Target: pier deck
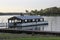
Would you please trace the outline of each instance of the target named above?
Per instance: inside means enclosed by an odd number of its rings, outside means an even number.
[[[37,34],[49,35],[56,35],[60,36],[60,32],[56,32],[50,31],[38,31],[26,30],[22,30],[12,29],[8,28],[10,29],[5,28],[7,29],[0,29],[0,32],[5,33],[19,33],[17,34],[21,33],[32,34],[32,33]]]

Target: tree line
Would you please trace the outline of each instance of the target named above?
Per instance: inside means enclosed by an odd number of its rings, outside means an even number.
[[[30,13],[27,9],[26,12],[27,13],[29,13],[31,15],[36,15],[47,16],[60,16],[60,7],[49,7],[51,8],[42,9],[38,11],[37,9],[35,10],[31,10]]]

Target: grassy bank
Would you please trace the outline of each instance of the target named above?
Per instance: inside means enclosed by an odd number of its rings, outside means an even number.
[[[0,33],[0,40],[60,40],[60,37],[58,36],[46,36],[37,34],[36,36],[36,33],[33,37],[31,34],[17,34],[5,33]]]

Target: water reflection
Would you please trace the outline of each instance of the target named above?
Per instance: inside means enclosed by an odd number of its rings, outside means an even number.
[[[60,17],[45,17],[44,16],[45,20],[47,20],[49,24],[45,31],[60,31]]]

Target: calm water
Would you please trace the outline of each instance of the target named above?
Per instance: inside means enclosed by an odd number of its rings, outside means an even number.
[[[44,29],[47,31],[58,31],[59,33],[60,29],[60,17],[59,16],[57,17],[44,17],[46,21],[47,20],[49,24],[47,28]]]
[[[47,20],[48,22],[48,26],[44,26],[44,31],[55,31],[60,32],[60,17],[59,16],[57,17],[52,17],[48,16],[50,17],[44,16],[43,16],[46,22]],[[12,16],[16,16],[14,15],[11,16],[10,14],[9,16],[0,16],[0,23],[7,23],[8,18],[12,17]],[[0,28],[1,28],[1,27],[0,26]],[[30,28],[30,27],[29,26],[29,28]]]

